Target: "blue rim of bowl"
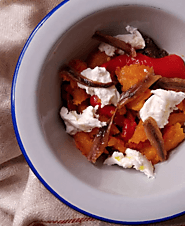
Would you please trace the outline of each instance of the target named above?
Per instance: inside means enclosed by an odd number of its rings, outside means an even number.
[[[23,153],[24,157],[32,171],[44,186],[57,198],[65,204],[75,210],[90,217],[94,218],[98,220],[105,221],[110,223],[121,224],[134,225],[154,223],[169,220],[182,215],[185,214],[185,211],[182,212],[174,215],[158,219],[151,220],[145,221],[137,221],[139,222],[113,220],[92,214],[83,210],[76,206],[71,204],[53,190],[47,182],[41,177],[39,173],[33,165],[28,156],[22,142],[18,128],[16,120],[15,105],[15,100],[16,84],[20,66],[22,62],[25,52],[26,52],[29,45],[37,32],[48,19],[60,8],[65,4],[71,0],[64,0],[60,3],[47,14],[38,24],[32,32],[26,42],[21,52],[15,68],[15,69],[12,82],[11,95],[11,109],[12,121],[17,141],[22,153]]]

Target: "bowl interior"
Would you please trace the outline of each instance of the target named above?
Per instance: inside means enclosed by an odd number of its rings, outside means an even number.
[[[155,8],[135,5],[133,6],[123,6],[105,9],[88,16],[79,21],[62,35],[52,48],[41,71],[37,94],[38,98],[38,113],[40,120],[43,134],[50,150],[67,171],[74,176],[88,185],[100,190],[118,195],[136,197],[139,195],[140,197],[152,194],[157,195],[161,194],[168,190],[174,191],[178,183],[182,183],[182,176],[175,174],[174,165],[178,168],[183,162],[182,158],[183,154],[180,150],[184,144],[182,144],[172,152],[168,161],[160,164],[156,164],[156,179],[150,181],[144,174],[131,170],[124,170],[116,166],[104,166],[100,160],[96,165],[90,164],[87,160],[76,148],[73,140],[65,131],[63,123],[59,115],[60,108],[62,107],[60,81],[58,73],[61,66],[65,63],[74,58],[86,59],[89,52],[99,44],[91,38],[93,34],[96,30],[103,30],[112,35],[124,33],[126,25],[131,25],[138,28],[139,30],[152,37],[159,46],[165,49],[170,53],[175,53],[182,56],[185,52],[185,45],[183,45],[183,39],[185,36],[185,22],[170,14]],[[172,177],[166,177],[167,173]]]

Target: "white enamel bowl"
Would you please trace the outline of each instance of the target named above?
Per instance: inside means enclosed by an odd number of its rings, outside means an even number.
[[[30,36],[23,49],[16,67],[12,87],[12,115],[16,136],[21,149],[29,165],[35,174],[46,187],[50,191],[60,200],[76,210],[101,220],[118,223],[149,223],[169,219],[185,212],[185,160],[184,142],[170,154],[169,160],[156,166],[156,178],[152,180],[147,178],[144,174],[131,169],[125,170],[116,166],[94,165],[88,162],[75,147],[74,143],[71,137],[65,133],[64,127],[59,115],[59,111],[62,106],[60,84],[58,73],[60,66],[73,58],[84,58],[98,43],[91,38],[94,32],[99,29],[106,31],[113,35],[122,33],[126,25],[133,25],[153,38],[158,44],[169,52],[181,55],[185,54],[184,38],[185,34],[185,16],[184,12],[185,2],[181,0],[176,1],[158,0],[105,0],[95,0],[91,1],[83,0],[76,0],[72,1],[64,1],[48,14],[38,25]]]

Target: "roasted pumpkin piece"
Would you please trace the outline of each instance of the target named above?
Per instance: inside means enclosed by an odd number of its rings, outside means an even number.
[[[149,161],[150,161],[154,164],[156,164],[158,162],[159,162],[159,158],[157,156],[157,154],[156,149],[151,145],[149,145],[142,150],[143,153]],[[156,162],[156,159],[158,159],[158,161]]]
[[[136,64],[132,64],[134,65],[127,66],[127,65],[121,68],[117,68],[116,71],[116,73],[118,80],[120,83],[122,87],[122,90],[123,92],[126,91],[134,85],[143,80],[149,73],[153,73],[154,74],[153,68],[148,67],[148,66]]]
[[[182,102],[181,100],[181,103],[177,105],[178,109],[184,112],[185,114],[185,98]]]
[[[61,87],[61,91],[62,99],[63,101],[67,101],[68,95],[71,94],[72,94],[72,90],[71,89],[71,93],[68,93],[68,87],[69,87],[71,86],[67,83],[63,83]]]
[[[110,136],[109,138],[108,145],[109,147],[113,147],[113,149],[117,150],[123,153],[124,153],[126,149],[124,141],[120,139],[117,137]]]
[[[92,131],[88,133],[89,136],[93,141],[95,137],[99,130],[99,129],[100,128],[96,127],[92,129]]]
[[[151,161],[153,165],[158,164],[156,163],[160,162],[159,156],[156,154],[155,159],[154,157]]]
[[[173,125],[168,125],[164,128],[163,133],[164,144],[165,146],[166,151],[168,151],[174,149],[176,147],[184,140],[185,136],[183,132],[183,127],[182,129],[180,123],[177,123]]]
[[[82,102],[82,103],[77,106],[77,109],[78,113],[82,113],[82,111],[86,109],[89,105],[89,99],[86,99],[86,100]]]
[[[157,154],[156,149],[152,146],[148,140],[147,140],[143,142],[139,142],[138,144],[134,143],[131,143],[131,142],[127,144],[127,148],[128,147],[132,149],[136,150],[140,152],[144,155],[145,155],[148,160],[152,162],[152,164],[155,164],[159,162],[160,160],[159,156]]]
[[[110,132],[110,135],[118,135],[120,132],[116,125],[114,124],[112,124]]]
[[[144,148],[149,146],[150,144],[149,140],[145,140],[147,141],[136,143],[138,144],[130,142],[126,144],[127,147],[131,149],[133,149],[139,151],[143,154],[143,152],[141,152],[145,149]]]
[[[156,149],[151,145],[147,145],[149,146],[144,147],[142,151],[144,155],[145,155],[148,160],[152,162],[152,164],[155,164],[159,162],[160,160],[159,156],[157,154]]]
[[[139,151],[141,153],[146,156],[147,159],[153,163],[151,164],[155,164],[159,162],[160,161],[155,148],[150,144],[149,140],[147,140],[143,142],[139,142],[138,144],[134,143],[131,143],[131,142],[127,144],[127,148],[128,147],[132,149]]]
[[[138,144],[141,142],[143,142],[147,140],[147,136],[146,136],[142,120],[141,119],[136,127],[135,131],[132,137],[129,141],[129,143],[133,143]]]
[[[148,90],[147,90],[143,93],[140,95],[135,99],[127,104],[126,107],[135,111],[139,111],[143,106],[145,102],[145,100],[149,98],[151,96],[151,92],[149,88]]]
[[[72,99],[68,98],[67,103],[67,107],[69,111],[77,111],[77,106],[73,104],[73,99],[71,98]]]
[[[126,114],[127,110],[125,106],[123,106],[123,107],[118,109],[117,112],[117,114],[122,115]]]
[[[181,112],[177,113],[171,113],[168,120],[169,121],[169,125],[173,125],[177,123],[181,123],[179,124],[184,125],[185,121],[185,114]]]
[[[83,70],[87,69],[87,64],[83,61],[79,59],[74,59],[70,61],[68,65],[73,68],[73,69],[79,73],[81,73]]]
[[[83,155],[87,156],[89,153],[90,152],[93,141],[88,133],[84,132],[79,132],[75,134],[74,137],[75,143],[77,148],[81,151]]]
[[[106,52],[102,52],[98,50],[93,51],[88,57],[87,62],[88,67],[92,68],[92,69],[96,67],[96,66],[100,66],[110,60],[111,58],[104,53]]]
[[[77,88],[73,90],[72,94],[73,98],[73,102],[75,105],[79,105],[80,104],[88,98],[89,98],[89,96],[84,89],[78,88]]]
[[[71,90],[73,90],[77,88],[78,87],[77,82],[72,79],[64,73],[62,72],[61,71],[60,76],[63,82],[67,81],[68,83],[69,81]]]

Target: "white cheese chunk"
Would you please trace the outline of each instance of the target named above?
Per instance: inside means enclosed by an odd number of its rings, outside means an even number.
[[[143,122],[149,117],[151,117],[156,121],[159,128],[164,128],[164,127],[168,122],[168,120],[170,113],[177,109],[176,105],[178,105],[185,97],[185,93],[181,92],[169,91],[161,89],[156,89],[158,90],[154,90],[150,91],[155,95],[153,95],[147,100],[143,106],[140,111],[140,116]]]
[[[66,126],[66,132],[70,134],[71,135],[73,135],[80,131],[88,132],[92,131],[93,128],[97,127],[99,128],[106,125],[106,122],[102,122],[98,120],[98,115],[96,115],[96,111],[98,107],[98,106],[95,107],[89,106],[81,113],[83,114],[77,114],[77,112],[75,111],[69,111],[68,113],[68,109],[64,107],[61,108],[60,114],[62,119],[63,119]]]
[[[107,68],[101,67],[96,66],[94,69],[88,68],[82,71],[81,74],[87,78],[92,80],[95,81],[105,83],[112,82],[112,80],[110,74],[106,69]]]
[[[139,152],[135,150],[128,148],[127,148],[125,152],[126,155],[124,157],[123,153],[119,152],[114,152],[111,157],[107,158],[104,162],[104,164],[111,165],[117,164],[118,165],[123,167],[124,168],[132,168],[132,167],[144,173],[149,178],[154,178],[154,168],[151,162],[146,159],[146,157]]]
[[[126,28],[127,31],[131,33],[129,34],[123,34],[115,36],[116,38],[130,44],[133,48],[138,49],[143,49],[145,46],[145,42],[142,36],[139,31],[135,28],[131,26],[128,25]],[[113,56],[114,55],[117,48],[108,44],[104,43],[101,43],[99,46],[99,50],[106,53],[106,55],[111,56]],[[120,50],[119,49],[119,54],[124,54],[124,51]]]
[[[89,87],[78,83],[78,86],[81,88],[86,90],[86,93],[92,95],[90,96],[97,95],[101,101],[101,107],[105,106],[106,105],[112,104],[116,106],[118,102],[120,99],[120,95],[115,86],[114,85],[108,88],[99,88]],[[81,72],[81,74],[85,77],[90,79],[94,81],[105,83],[112,82],[112,80],[109,72],[103,67],[98,67],[98,66],[93,69],[88,68]]]

